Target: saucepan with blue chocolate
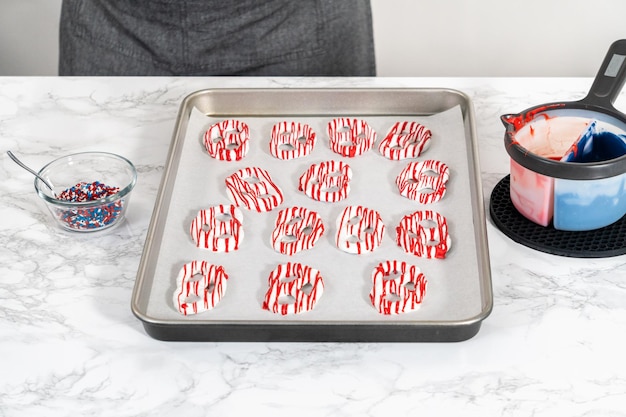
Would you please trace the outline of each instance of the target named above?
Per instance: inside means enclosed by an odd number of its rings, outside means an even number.
[[[515,208],[526,218],[539,225],[567,231],[584,231],[605,227],[621,219],[626,213],[626,115],[616,109],[614,104],[626,80],[626,40],[618,40],[611,45],[607,54],[587,96],[580,101],[548,103],[532,107],[520,113],[503,115],[501,119],[505,127],[504,143],[510,158],[510,197]]]

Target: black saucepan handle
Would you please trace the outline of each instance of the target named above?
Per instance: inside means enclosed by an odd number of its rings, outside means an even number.
[[[588,94],[585,98],[579,101],[579,103],[602,107],[615,112],[613,104],[620,93],[626,79],[626,39],[621,39],[614,42],[610,47],[599,70]]]

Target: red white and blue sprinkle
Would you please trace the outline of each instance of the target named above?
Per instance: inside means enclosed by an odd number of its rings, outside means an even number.
[[[95,229],[107,226],[114,222],[122,210],[122,200],[114,202],[90,207],[62,210],[60,214],[61,220],[65,222],[69,228],[82,230],[89,229]],[[88,202],[100,200],[119,192],[119,187],[114,187],[108,186],[98,181],[90,183],[81,182],[65,190],[59,194],[58,199],[70,202]]]

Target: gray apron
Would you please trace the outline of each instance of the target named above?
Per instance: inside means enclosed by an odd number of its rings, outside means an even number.
[[[375,76],[375,61],[371,12],[369,0],[169,0],[64,0],[61,13],[59,75],[248,75],[307,76]]]

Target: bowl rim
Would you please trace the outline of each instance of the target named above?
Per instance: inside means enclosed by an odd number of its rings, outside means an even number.
[[[67,208],[75,208],[96,206],[114,202],[119,199],[124,197],[130,193],[136,184],[137,180],[137,172],[136,168],[132,162],[126,158],[120,155],[114,153],[101,151],[86,151],[65,155],[57,158],[49,162],[38,171],[38,175],[42,175],[44,171],[52,165],[66,159],[74,157],[85,156],[91,155],[95,157],[100,156],[119,160],[127,164],[130,168],[132,174],[130,182],[116,193],[101,199],[82,202],[73,202],[65,200],[61,200],[52,197],[42,191],[42,181],[36,177],[34,180],[34,186],[37,193],[44,201],[50,204]]]
[[[552,160],[532,153],[515,141],[514,136],[521,126],[516,127],[510,120],[518,118],[526,123],[534,120],[539,117],[556,110],[569,112],[576,115],[580,111],[602,114],[619,122],[626,124],[626,116],[616,111],[579,102],[556,102],[533,106],[521,112],[502,115],[501,120],[505,126],[504,143],[506,151],[510,157],[523,167],[532,171],[549,177],[576,180],[592,180],[608,178],[624,174],[626,170],[626,155],[603,161],[595,162],[569,162]]]

